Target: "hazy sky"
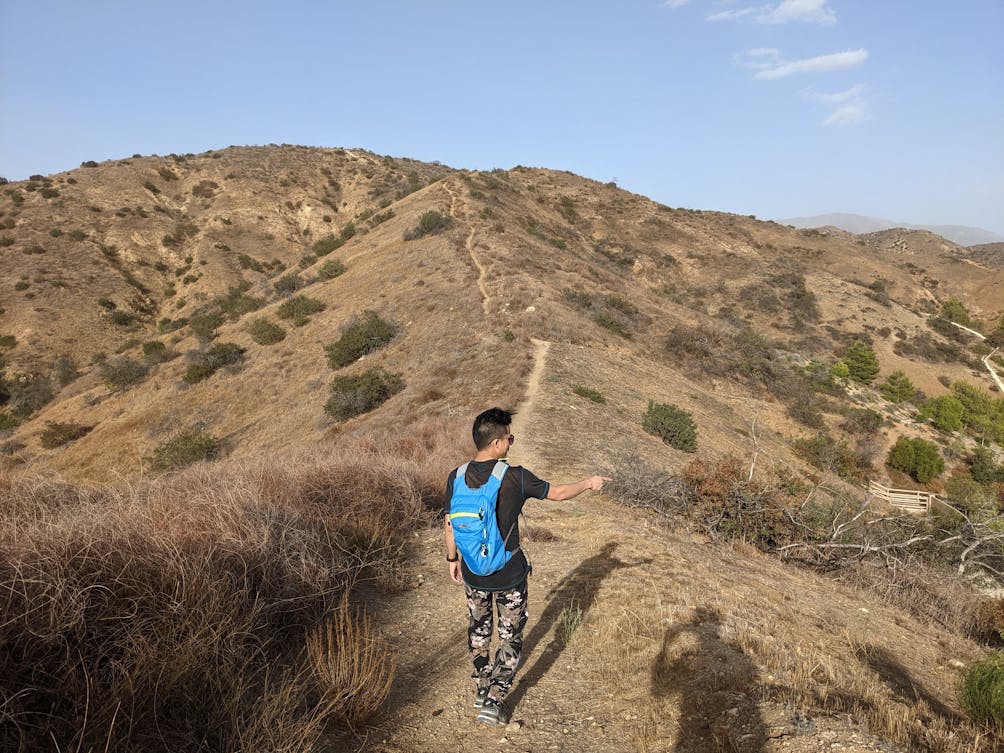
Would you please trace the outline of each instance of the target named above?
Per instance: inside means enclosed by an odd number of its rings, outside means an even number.
[[[277,143],[352,147],[476,169],[528,165],[564,169],[650,196],[665,204],[777,218],[848,211],[914,223],[975,225],[1004,234],[1004,6],[1001,0],[549,0],[493,2],[473,0],[234,1],[200,0],[0,0],[0,175],[13,180],[75,168],[82,162],[149,154],[200,152],[232,145]]]

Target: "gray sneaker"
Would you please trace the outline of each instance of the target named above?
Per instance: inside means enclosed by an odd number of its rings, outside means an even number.
[[[478,722],[493,725],[508,725],[510,720],[510,713],[503,704],[490,698],[486,698],[477,719]]]
[[[481,709],[488,695],[488,687],[477,687],[473,702],[474,708]]]

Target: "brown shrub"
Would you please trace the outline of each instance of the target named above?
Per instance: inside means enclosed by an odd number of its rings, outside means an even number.
[[[196,467],[122,490],[69,485],[54,476],[0,474],[0,611],[0,652],[5,657],[0,694],[5,700],[0,749],[26,751],[60,749],[150,749],[168,744],[174,750],[310,750],[329,716],[346,721],[364,719],[374,707],[381,682],[389,682],[389,666],[376,661],[362,638],[339,659],[368,667],[368,694],[336,698],[318,687],[304,648],[307,636],[327,614],[338,611],[352,585],[367,579],[389,589],[398,581],[407,532],[429,518],[423,503],[428,492],[424,466],[445,467],[444,459],[427,454],[414,460],[371,449],[319,450]],[[368,636],[366,620],[349,625],[343,614],[340,630]]]

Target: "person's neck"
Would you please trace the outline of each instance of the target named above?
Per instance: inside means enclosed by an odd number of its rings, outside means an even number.
[[[484,450],[479,452],[474,456],[473,460],[477,462],[482,462],[492,460],[504,459],[505,455],[500,456],[495,454],[489,450]]]

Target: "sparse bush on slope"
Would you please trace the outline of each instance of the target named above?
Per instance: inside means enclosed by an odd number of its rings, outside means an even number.
[[[398,333],[397,325],[384,320],[374,311],[367,310],[347,323],[342,329],[339,339],[334,342],[324,346],[330,367],[336,369],[349,365],[363,356],[376,351],[389,343]]]

